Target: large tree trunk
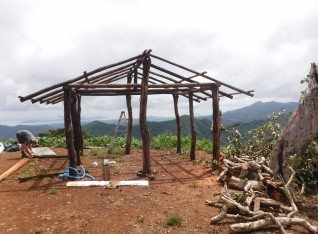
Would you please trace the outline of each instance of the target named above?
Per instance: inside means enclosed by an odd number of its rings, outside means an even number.
[[[296,108],[282,132],[280,137],[276,144],[273,148],[270,162],[270,166],[275,176],[281,174],[285,180],[289,177],[290,173],[286,166],[284,164],[289,158],[290,156],[295,155],[301,156],[307,148],[310,142],[317,137],[318,133],[318,86],[317,81],[318,79],[317,68],[316,64],[312,63],[310,73],[308,86],[302,95],[299,101],[298,107]]]

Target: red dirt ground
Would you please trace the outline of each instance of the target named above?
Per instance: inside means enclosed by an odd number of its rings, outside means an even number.
[[[67,150],[63,149],[52,149],[57,155],[66,157],[34,158],[25,166],[12,175],[0,182],[0,233],[117,233],[135,233],[139,234],[170,233],[229,233],[228,224],[210,225],[210,218],[220,211],[205,204],[206,200],[218,200],[217,193],[223,191],[223,187],[216,182],[217,176],[211,174],[210,165],[205,161],[212,156],[202,152],[197,152],[197,161],[189,161],[189,155],[180,155],[167,151],[151,151],[151,162],[152,168],[155,173],[155,180],[149,181],[150,186],[122,186],[117,188],[93,187],[66,187],[66,180],[58,179],[57,177],[37,179],[19,183],[18,178],[45,173],[63,172],[64,168],[68,165]],[[98,180],[131,180],[142,179],[135,174],[142,168],[142,156],[141,151],[134,151],[130,156],[120,156],[115,159],[116,163],[109,166],[109,174],[105,173],[102,166],[103,159],[90,155],[89,150],[82,158],[82,163],[86,170]],[[19,152],[5,153],[0,154],[0,175],[21,159]],[[171,227],[167,225],[167,217],[171,215],[177,215],[182,217],[182,225],[177,227]],[[315,208],[317,213],[317,196],[315,201],[310,203],[311,209]],[[98,168],[91,167],[94,161],[98,162]],[[317,215],[313,215],[312,219],[317,225]],[[298,232],[305,233],[301,228]],[[253,233],[267,233],[263,231]]]

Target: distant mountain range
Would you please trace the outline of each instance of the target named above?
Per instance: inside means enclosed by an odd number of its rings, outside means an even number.
[[[276,102],[257,102],[253,104],[252,105],[235,110],[230,111],[226,112],[222,115],[222,121],[226,124],[230,124],[234,122],[240,122],[247,123],[256,120],[260,120],[265,119],[270,115],[273,113],[277,113],[284,109],[286,113],[289,113],[294,111],[298,104],[297,102],[282,103]]]
[[[264,122],[270,114],[277,113],[283,109],[285,110],[286,116],[286,122],[290,115],[295,109],[299,103],[293,102],[286,103],[272,102],[257,102],[252,105],[235,110],[224,112],[222,116],[222,121],[225,126],[231,125],[234,123],[241,123],[237,128],[240,132],[255,128]],[[11,138],[15,138],[15,135],[18,130],[25,129],[31,131],[35,136],[41,133],[46,132],[49,130],[63,127],[63,123],[56,123],[54,124],[32,125],[22,125],[12,126],[0,125],[0,140],[4,141]],[[150,116],[148,119],[148,126],[151,136],[159,135],[165,133],[169,133],[175,136],[176,130],[176,123],[174,117],[156,117]],[[118,119],[116,120],[105,120],[87,121],[89,120],[82,121],[83,128],[91,135],[113,135]],[[208,116],[200,116],[195,118],[197,135],[198,138],[211,138],[211,123],[212,115]],[[188,135],[191,133],[189,116],[185,115],[181,117],[182,135]],[[134,119],[133,130],[133,136],[140,138],[139,119]],[[123,120],[119,128],[118,135],[123,135],[125,129],[124,122]]]

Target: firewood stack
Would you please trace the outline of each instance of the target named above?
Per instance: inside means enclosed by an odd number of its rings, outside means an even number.
[[[299,214],[290,189],[290,185],[294,179],[296,173],[291,167],[292,175],[286,183],[281,177],[279,181],[274,179],[272,170],[265,165],[265,158],[258,159],[254,159],[247,157],[232,157],[227,159],[223,158],[220,159],[221,167],[218,181],[224,185],[224,192],[220,194],[219,201],[215,202],[206,200],[206,204],[220,209],[220,213],[210,219],[210,224],[216,224],[226,219],[234,219],[239,222],[229,225],[231,233],[249,232],[270,227],[276,227],[280,229],[281,233],[287,233],[284,228],[287,226],[297,225],[301,226],[308,231],[312,233],[318,233],[318,227],[313,225],[306,219]],[[232,192],[227,189],[232,189],[239,190],[242,192]]]

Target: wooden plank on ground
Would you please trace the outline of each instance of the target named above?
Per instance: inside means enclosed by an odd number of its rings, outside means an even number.
[[[19,169],[26,164],[29,160],[29,158],[24,158],[22,159],[11,167],[6,171],[2,174],[0,176],[0,181],[1,181],[11,174]]]
[[[18,178],[20,183],[23,182],[25,182],[29,180],[36,179],[41,179],[49,177],[49,178],[56,177],[60,174],[62,173],[60,172],[55,173],[43,174],[32,176],[24,177],[20,177]]]
[[[78,187],[85,186],[83,187],[92,186],[107,186],[111,184],[111,181],[69,181],[71,182],[67,182],[66,186],[80,186]],[[120,186],[147,186],[149,185],[149,181],[147,180],[130,180],[132,181],[126,180],[128,181],[118,181],[117,185]]]

